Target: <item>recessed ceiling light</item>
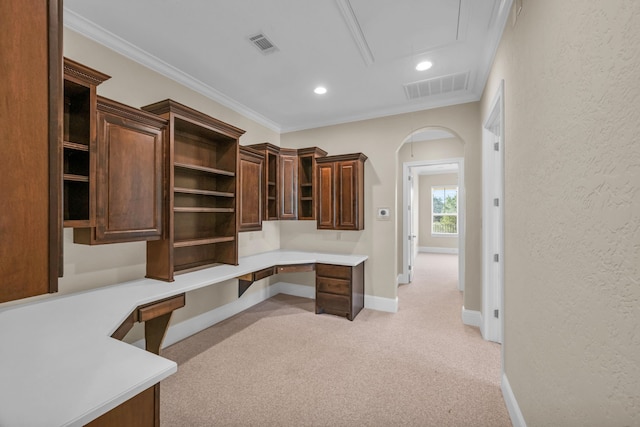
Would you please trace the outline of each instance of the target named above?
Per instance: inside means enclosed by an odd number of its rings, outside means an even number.
[[[423,61],[416,65],[416,70],[420,71],[424,71],[429,69],[431,68],[433,64],[429,61]]]
[[[326,93],[327,91],[328,90],[324,87],[320,86],[314,89],[314,93],[321,95]]]

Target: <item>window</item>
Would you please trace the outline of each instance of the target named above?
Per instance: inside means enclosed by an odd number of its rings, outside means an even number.
[[[431,227],[433,235],[457,235],[458,231],[458,202],[457,204],[458,188],[455,186],[439,186],[437,187],[432,187],[432,200]]]

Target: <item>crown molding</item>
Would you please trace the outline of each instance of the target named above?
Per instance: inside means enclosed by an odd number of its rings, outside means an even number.
[[[403,105],[373,111],[363,114],[343,117],[338,120],[330,120],[313,122],[311,121],[294,126],[283,126],[281,133],[286,133],[349,123],[403,114],[432,109],[445,107],[479,101],[481,97],[481,94],[466,91],[454,97],[450,97],[424,102],[419,104]]]
[[[201,81],[178,69],[132,44],[72,11],[64,7],[63,21],[65,27],[82,35],[164,76],[173,80],[242,115],[273,131],[281,133],[281,126]]]

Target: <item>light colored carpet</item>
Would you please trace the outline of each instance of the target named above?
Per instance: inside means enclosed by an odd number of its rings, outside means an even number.
[[[162,355],[179,363],[178,373],[161,382],[161,426],[454,426],[511,426],[500,388],[500,345],[483,340],[478,330],[461,323],[462,296],[457,289],[457,255],[419,254],[414,283],[399,287],[399,312],[394,314],[363,309],[353,322],[331,315],[315,315],[313,300],[283,295],[279,295],[164,350]]]

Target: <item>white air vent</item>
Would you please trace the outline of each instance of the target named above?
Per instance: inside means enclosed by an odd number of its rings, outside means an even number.
[[[406,84],[404,86],[405,94],[409,100],[431,96],[467,90],[469,77],[469,72],[459,73],[420,81]]]
[[[257,49],[264,54],[272,53],[278,50],[278,49],[263,33],[259,33],[248,37],[249,41],[254,44]]]

